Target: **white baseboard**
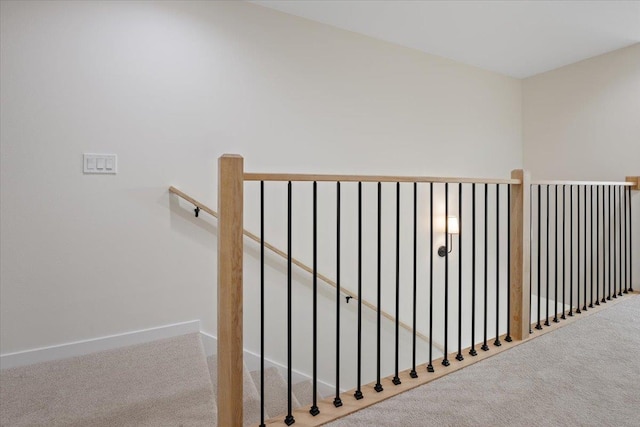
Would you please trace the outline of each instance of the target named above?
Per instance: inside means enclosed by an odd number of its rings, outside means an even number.
[[[211,334],[201,331],[201,337],[207,356],[216,354],[217,344],[217,338]],[[260,369],[260,355],[244,349],[244,361],[249,371],[255,371]],[[318,392],[321,396],[329,396],[335,394],[335,386],[323,381],[317,380]],[[265,369],[273,367],[277,368],[286,379],[287,373],[287,367],[284,365],[269,359],[265,358]],[[313,378],[311,376],[300,371],[292,369],[292,379],[293,385]],[[342,393],[347,390],[341,390]]]
[[[200,320],[193,320],[159,327],[140,330],[58,345],[0,355],[0,369],[5,369],[33,364],[89,354],[100,351],[108,350],[155,341],[161,339],[170,338],[190,333],[196,333],[200,331]]]

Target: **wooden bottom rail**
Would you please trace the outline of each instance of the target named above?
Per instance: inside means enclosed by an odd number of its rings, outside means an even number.
[[[480,351],[476,357],[468,355],[470,347],[466,348],[463,352],[465,360],[452,362],[450,366],[446,367],[441,364],[442,358],[434,360],[435,373],[427,373],[425,364],[421,364],[418,369],[419,378],[410,378],[411,369],[400,372],[399,377],[402,382],[399,386],[392,383],[394,374],[380,380],[385,390],[379,393],[374,390],[375,381],[362,387],[364,398],[358,401],[354,397],[354,389],[341,394],[343,406],[338,408],[333,405],[333,396],[318,402],[320,414],[314,417],[309,414],[309,408],[305,406],[293,411],[296,426],[320,426],[346,416],[412,389],[425,384],[503,352],[523,343],[565,326],[590,315],[611,307],[627,298],[622,297],[600,305],[556,323],[546,326],[541,331],[536,331],[524,340],[508,342],[501,335],[502,347],[490,346],[490,351]],[[283,415],[266,421],[265,425],[276,426],[286,426]],[[624,296],[638,296],[640,292],[634,291]],[[449,359],[453,360],[457,352],[450,354]]]

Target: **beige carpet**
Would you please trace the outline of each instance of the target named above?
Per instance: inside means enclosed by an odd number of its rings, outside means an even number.
[[[259,392],[256,388],[251,375],[247,369],[246,365],[244,365],[243,398],[243,419],[244,425],[249,425],[259,423],[260,419],[260,397]],[[214,355],[207,358],[207,362],[214,391],[217,391],[218,387],[217,380],[217,356]],[[269,418],[269,413],[265,410],[265,419]],[[265,408],[274,409],[270,405],[265,405]]]
[[[331,427],[391,426],[615,426],[640,426],[640,296],[632,296],[608,310],[593,315],[433,382],[331,423]]]
[[[455,373],[329,424],[333,427],[394,426],[640,426],[640,296],[632,296],[609,310],[605,310]],[[0,371],[0,426],[215,426],[215,410],[216,358],[206,359],[198,333],[70,359]],[[266,416],[280,416],[286,412],[286,383],[276,368],[265,370]],[[259,375],[245,371],[245,425],[259,420]],[[310,403],[311,390],[308,382],[294,385],[294,407]]]
[[[217,361],[215,356],[205,357],[199,333],[73,358],[0,371],[0,426],[195,426],[216,426]],[[286,413],[287,401],[287,384],[277,368],[268,368],[265,372],[265,419]],[[250,373],[245,366],[243,387],[244,395],[244,425],[257,424],[260,419],[259,372]],[[295,408],[300,406],[296,394],[303,396],[305,404],[311,400],[310,382],[304,381],[293,386],[293,403]]]
[[[5,370],[0,374],[0,425],[8,426],[211,426],[216,413],[212,386],[199,334],[191,334],[180,337],[62,360]]]
[[[311,380],[307,380],[293,385],[292,390],[293,395],[295,396],[301,407],[311,407],[313,400],[313,385]],[[322,398],[320,395],[318,398]]]
[[[272,367],[265,369],[264,373],[265,381],[265,407],[270,408],[270,413],[272,417],[276,417],[282,414],[282,419],[287,413],[288,404],[287,395],[287,389],[288,391],[286,380],[282,377],[277,369]],[[255,371],[251,374],[257,389],[260,389],[260,375],[259,371]],[[292,407],[295,409],[301,407],[294,393],[292,393]]]

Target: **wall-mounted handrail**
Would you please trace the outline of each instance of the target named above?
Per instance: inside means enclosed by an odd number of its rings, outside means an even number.
[[[521,184],[522,180],[516,179],[471,178],[455,177],[431,177],[409,176],[388,176],[366,175],[341,175],[319,174],[294,174],[272,173],[244,173],[244,181],[292,181],[343,182],[364,182],[415,183],[450,183],[503,184]]]
[[[176,188],[172,186],[169,187],[169,192],[176,195],[185,200],[189,202],[198,208],[208,213],[214,217],[218,219],[218,213],[203,203],[202,203],[183,192]],[[251,238],[259,242],[259,238],[246,230],[243,231],[245,235],[251,234],[250,238]]]
[[[169,186],[169,192],[176,195],[192,204],[201,210],[218,219],[218,213],[206,205],[173,186]],[[288,255],[286,253],[268,242],[264,242],[265,247],[277,255],[286,260]],[[313,269],[295,258],[292,258],[291,263],[310,274],[313,274]],[[317,273],[317,278],[323,282],[335,288],[338,286],[335,282],[323,274]],[[340,289],[344,295],[350,299],[357,301],[357,294],[346,289],[343,284]],[[261,242],[260,237],[243,228],[243,234],[250,239],[257,243]],[[378,307],[363,298],[362,305],[376,312]],[[395,317],[385,311],[381,311],[382,316],[395,323]],[[413,328],[409,325],[403,322],[399,322],[400,326],[413,334]],[[426,342],[429,342],[429,337],[417,331],[416,336]],[[434,342],[434,347],[443,352],[442,345]]]

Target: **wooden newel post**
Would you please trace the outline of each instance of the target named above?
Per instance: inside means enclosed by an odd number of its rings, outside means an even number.
[[[529,173],[522,170],[513,170],[510,178],[521,180],[521,184],[511,184],[512,189],[510,210],[512,223],[510,236],[511,250],[511,264],[510,268],[511,282],[511,292],[509,296],[511,308],[511,335],[514,340],[523,340],[529,336],[530,324],[530,254],[529,240],[530,226],[530,210],[529,206],[530,196],[530,178]]]
[[[226,154],[219,158],[218,201],[219,216],[218,259],[218,286],[217,290],[218,310],[217,326],[218,330],[217,355],[218,389],[217,393],[218,411],[218,426],[239,427],[243,426],[243,193],[244,181],[243,160],[242,156]]]

